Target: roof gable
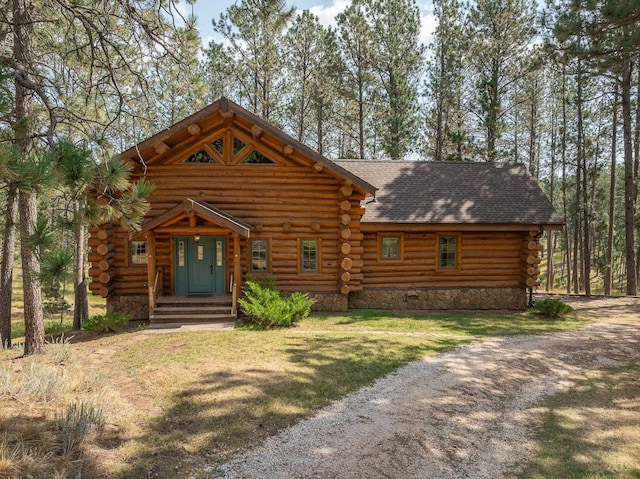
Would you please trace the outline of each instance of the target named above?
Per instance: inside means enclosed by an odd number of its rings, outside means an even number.
[[[313,168],[314,172],[324,171],[335,177],[348,182],[364,193],[374,194],[375,188],[369,183],[319,154],[267,122],[227,99],[222,98],[211,105],[164,130],[122,153],[120,157],[131,161],[143,171],[154,164],[172,164],[181,163],[199,152],[207,162],[206,155],[214,162],[224,165],[246,165],[249,169],[253,162],[245,160],[256,153],[266,158],[275,164],[296,165]],[[222,148],[219,148],[219,139],[222,139]],[[241,143],[242,147],[236,148]]]
[[[339,161],[342,166],[374,185],[378,190],[374,200],[367,200],[363,223],[415,223],[438,224],[506,224],[554,226],[564,223],[536,182],[522,165],[495,163],[393,161],[359,161]]]
[[[183,202],[168,210],[158,216],[143,223],[140,230],[132,235],[134,237],[139,237],[156,228],[174,223],[190,215],[195,215],[207,221],[229,229],[234,232],[239,234],[244,237],[249,237],[251,227],[244,222],[204,202],[187,198]]]

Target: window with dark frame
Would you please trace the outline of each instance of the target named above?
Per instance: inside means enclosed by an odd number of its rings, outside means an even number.
[[[251,245],[251,270],[254,272],[264,272],[268,271],[268,244],[267,240],[261,239],[263,240],[252,240]]]
[[[142,265],[147,264],[147,260],[146,241],[130,241],[130,263],[133,265]]]
[[[454,235],[452,236],[444,236],[439,236],[438,265],[439,269],[456,269],[458,260],[457,255],[457,247],[458,237]]]
[[[400,236],[396,235],[391,236],[382,236],[380,240],[380,258],[384,260],[397,260],[401,258],[400,250],[401,246],[401,241]]]
[[[318,272],[318,239],[302,239],[301,242],[301,272]]]

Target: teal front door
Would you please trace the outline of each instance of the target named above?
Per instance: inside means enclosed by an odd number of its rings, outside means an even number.
[[[182,236],[174,238],[175,265],[175,295],[194,295],[221,294],[225,293],[226,275],[225,267],[226,259],[226,242],[224,236],[201,236],[197,242],[193,236]]]

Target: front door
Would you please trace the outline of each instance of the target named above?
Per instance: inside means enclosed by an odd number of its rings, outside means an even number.
[[[197,242],[193,236],[182,236],[174,238],[175,263],[175,294],[180,295],[193,295],[221,294],[225,293],[226,276],[225,269],[226,247],[225,236],[201,236]]]

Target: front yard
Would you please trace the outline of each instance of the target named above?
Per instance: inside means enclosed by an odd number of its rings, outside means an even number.
[[[153,335],[138,331],[69,344],[52,344],[48,354],[32,359],[19,359],[19,351],[0,351],[0,476],[61,477],[54,474],[84,477],[210,477],[213,469],[238,451],[257,444],[265,438],[311,414],[326,405],[413,360],[438,353],[488,336],[526,334],[577,328],[586,318],[573,317],[565,321],[547,321],[528,313],[499,315],[484,313],[400,315],[366,311],[342,316],[312,317],[292,329],[267,331],[209,331]],[[104,418],[69,439],[69,405],[88,404]]]

